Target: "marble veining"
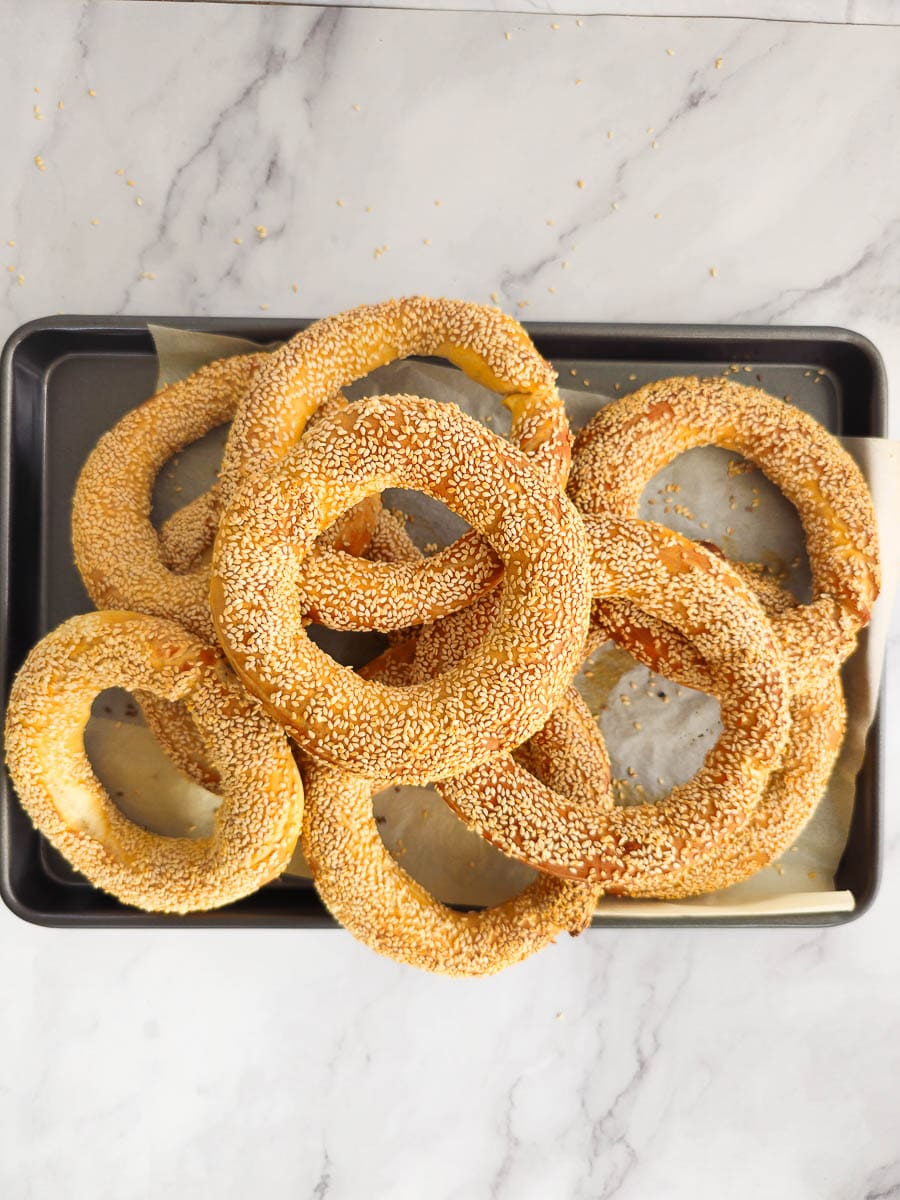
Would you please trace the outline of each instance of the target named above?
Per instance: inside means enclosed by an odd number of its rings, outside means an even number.
[[[50,312],[309,316],[396,293],[423,290],[498,301],[522,318],[840,324],[870,335],[900,379],[900,30],[885,27],[706,19],[403,12],[230,5],[7,0],[0,10],[2,332]],[[874,1200],[900,1194],[900,969],[895,936],[900,903],[900,828],[892,802],[900,777],[896,716],[900,682],[900,641],[896,619],[888,666],[886,862],[881,896],[862,922],[837,930],[599,931],[557,947],[494,980],[463,984],[419,976],[375,957],[339,932],[42,931],[0,911],[0,1196],[18,1199],[277,1194],[343,1200],[356,1197],[527,1198]],[[823,6],[833,20],[891,20],[889,9],[854,0]]]

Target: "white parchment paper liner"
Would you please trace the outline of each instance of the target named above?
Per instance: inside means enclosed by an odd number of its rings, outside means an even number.
[[[677,903],[604,898],[599,907],[603,917],[675,917],[703,910],[708,917],[851,911],[853,894],[835,889],[834,876],[850,827],[856,779],[876,705],[890,613],[900,572],[897,519],[900,514],[900,444],[878,439],[843,439],[867,477],[879,516],[885,582],[872,622],[844,671],[849,730],[829,787],[806,831],[779,861],[733,889]],[[693,773],[719,732],[717,702],[652,675],[614,646],[606,646],[587,664],[577,683],[598,718],[609,748],[622,803],[656,798]],[[643,495],[641,516],[664,523],[692,537],[713,540],[731,557],[764,562],[781,572],[801,598],[809,586],[802,531],[793,508],[759,471],[747,471],[735,455],[709,447],[685,453],[651,481]],[[504,857],[466,829],[430,789],[393,788],[376,798],[375,808],[385,842],[411,874],[447,903],[493,904],[512,893],[531,879],[531,870]],[[125,697],[106,694],[97,705],[85,741],[98,773],[128,814],[167,834],[208,830],[218,800],[184,779],[167,761]],[[451,368],[405,361],[379,370],[347,393],[352,397],[381,392],[408,392],[453,401],[502,434],[508,430],[508,415],[498,399]],[[239,339],[152,326],[158,352],[160,387],[182,378],[212,359],[259,348]],[[155,500],[156,517],[164,517],[213,482],[225,433],[220,430],[184,452],[159,478]],[[411,513],[410,532],[422,549],[452,541],[461,527],[456,517],[422,497],[407,492],[387,499]],[[561,389],[575,431],[610,399],[591,390],[591,381],[572,369],[571,387]],[[308,868],[298,852],[287,873],[308,877]],[[638,385],[624,376],[618,395]]]

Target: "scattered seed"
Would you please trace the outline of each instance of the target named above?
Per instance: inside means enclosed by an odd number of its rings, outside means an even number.
[[[709,266],[709,274],[712,278],[716,278],[718,275],[718,268],[715,266]]]
[[[335,204],[339,207],[343,208],[344,207],[344,203],[343,199],[337,199]]]
[[[422,243],[426,246],[431,246],[432,244],[432,239],[430,238],[424,238]]]
[[[357,112],[361,111],[361,105],[357,104],[353,104],[352,107],[353,111]]]
[[[34,163],[37,168],[41,171],[46,170],[46,164],[41,155],[39,154],[34,156]]]
[[[579,179],[577,182],[577,186],[579,189],[583,189],[587,186],[583,179]]]
[[[24,274],[19,273],[17,277],[17,282],[18,286],[23,286],[25,282],[25,278]]]
[[[662,218],[662,212],[658,212],[654,214],[654,220],[658,220]]]
[[[268,233],[267,227],[264,225],[256,225],[256,230],[259,240],[263,240],[267,237]]]
[[[724,59],[721,57],[717,57],[715,60],[715,69],[717,70],[721,69]]]
[[[235,237],[233,240],[233,244],[237,245],[238,246],[242,245],[242,238],[240,237]]]
[[[99,226],[100,222],[100,219],[95,217],[90,220],[90,224],[93,226]]]
[[[505,39],[505,40],[510,41],[512,40],[512,34],[510,31],[506,31],[504,35]]]
[[[89,89],[87,93],[89,97],[94,98],[95,98],[97,94],[95,90],[93,88]]]
[[[142,198],[138,196],[137,198],[136,196],[135,202],[137,206],[143,206],[143,202]]]
[[[658,141],[654,140],[651,143],[651,149],[656,150],[660,147]]]
[[[666,51],[667,56],[671,56],[669,57],[675,56],[676,51],[674,49],[668,48]]]

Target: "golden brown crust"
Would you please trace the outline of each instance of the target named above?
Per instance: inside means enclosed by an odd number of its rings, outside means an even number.
[[[790,710],[791,726],[789,739],[780,763],[770,776],[763,797],[745,826],[715,849],[715,854],[695,860],[645,890],[637,887],[627,889],[628,895],[673,900],[720,890],[740,883],[774,861],[794,843],[814,812],[826,788],[843,739],[846,723],[846,709],[839,675],[834,675],[822,685],[815,686],[793,697]]]
[[[177,575],[163,562],[159,536],[150,519],[152,487],[157,473],[174,454],[231,418],[264,356],[251,355],[219,360],[163,390],[126,415],[100,439],[80,472],[73,503],[72,534],[76,565],[92,601],[99,608],[128,609],[175,620],[206,641],[214,640],[208,601],[208,569]]]
[[[40,832],[93,884],[132,905],[152,911],[187,912],[221,906],[246,895],[280,874],[292,856],[302,822],[303,789],[286,737],[239,686],[217,653],[171,622],[132,613],[104,612],[71,618],[33,648],[12,686],[5,727],[7,765],[22,803]],[[174,702],[184,702],[220,775],[222,800],[211,837],[196,840],[154,834],[133,823],[118,810],[94,775],[84,750],[83,733],[96,694],[109,687],[147,690]]]
[[[555,385],[555,374],[518,323],[498,310],[461,301],[415,296],[359,307],[314,323],[271,356],[237,413],[225,450],[220,478],[224,502],[228,503],[248,469],[276,463],[297,441],[311,413],[326,398],[384,364],[413,355],[445,357],[473,379],[501,395],[512,414],[510,440],[549,478],[564,485],[570,461],[570,435],[567,417]],[[500,573],[499,561],[483,539],[472,533],[421,563],[402,566],[375,565],[334,552],[308,556],[296,580],[302,602],[319,622],[340,629],[391,629],[400,596],[406,605],[401,624],[420,623],[465,604],[497,583]]]
[[[222,519],[214,551],[211,601],[218,635],[239,675],[307,752],[360,774],[419,783],[455,773],[524,741],[547,720],[580,663],[590,601],[586,543],[582,523],[564,493],[538,476],[518,450],[454,407],[414,397],[389,397],[362,401],[308,433],[302,448],[238,493]],[[419,490],[443,501],[489,539],[505,565],[499,614],[490,635],[472,655],[447,673],[409,689],[390,689],[343,669],[308,640],[296,604],[297,568],[315,537],[334,515],[372,490],[395,485]]]
[[[712,854],[702,856],[647,887],[628,886],[628,895],[672,900],[714,891],[739,883],[773,861],[796,840],[822,796],[841,745],[846,722],[846,710],[840,680],[836,674],[822,683],[809,684],[788,662],[788,680],[796,685],[790,708],[790,734],[780,762],[770,775],[761,799],[746,824],[717,846]],[[720,687],[716,672],[678,630],[641,611],[638,606],[625,600],[597,604],[593,610],[589,640],[591,648],[610,637],[655,671],[681,685],[717,696]],[[798,607],[797,601],[776,583],[743,564],[733,564],[735,571],[754,589],[778,637],[780,620]]]
[[[789,695],[783,658],[756,598],[722,558],[660,526],[605,515],[585,519],[591,549],[592,585],[596,598],[622,597],[679,629],[717,673],[723,732],[700,769],[689,782],[673,789],[663,802],[616,809],[598,815],[594,808],[566,799],[530,776],[508,756],[492,760],[469,773],[465,789],[454,778],[442,782],[441,793],[466,824],[504,852],[544,871],[598,883],[610,892],[660,882],[746,823],[785,744]]]
[[[378,953],[421,969],[450,976],[491,975],[545,947],[561,932],[578,933],[587,926],[597,904],[597,889],[543,875],[511,900],[484,911],[460,912],[440,903],[402,869],[385,848],[372,813],[373,782],[322,763],[305,758],[303,768],[307,791],[302,846],[323,903],[352,935]]]
[[[639,497],[650,477],[684,450],[710,444],[736,451],[760,467],[797,510],[805,532],[813,582],[813,604],[792,609],[785,619],[783,643],[795,667],[809,683],[823,683],[852,651],[859,628],[867,622],[881,582],[876,522],[872,501],[861,472],[837,440],[814,419],[795,407],[762,392],[722,378],[679,377],[654,382],[600,410],[576,438],[569,492],[581,511],[636,515]]]

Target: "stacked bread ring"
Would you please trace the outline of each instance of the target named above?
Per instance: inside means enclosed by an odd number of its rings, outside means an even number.
[[[72,508],[75,560],[98,613],[73,618],[34,647],[14,682],[6,719],[7,763],[23,804],[37,827],[93,884],[142,909],[179,913],[229,904],[280,875],[300,841],[324,905],[359,939],[381,953],[426,970],[457,975],[490,974],[587,925],[603,892],[668,900],[728,887],[774,860],[795,838],[820,799],[840,746],[846,716],[838,672],[879,591],[875,514],[862,476],[837,441],[811,418],[760,391],[719,379],[662,379],[600,410],[572,445],[555,373],[514,319],[470,303],[413,297],[352,310],[313,324],[272,353],[218,361],[152,397],[103,436],[81,471]],[[637,499],[652,475],[682,450],[706,443],[731,448],[756,463],[796,506],[807,538],[814,593],[808,605],[712,547],[637,518]],[[718,699],[722,729],[698,771],[656,804],[616,805],[605,741],[572,682],[589,652],[610,638],[656,672]],[[538,872],[534,883],[495,908],[462,912],[441,902],[407,874],[382,843],[371,805],[374,792],[396,783],[431,784],[471,831]],[[222,797],[211,836],[164,838],[137,825],[118,810],[90,768],[82,738],[94,696],[112,685],[134,689],[151,729],[178,768]],[[341,392],[380,365],[412,355],[444,357],[501,397],[513,416],[509,440],[497,436],[453,405],[406,394],[346,402]],[[171,456],[212,428],[231,421],[218,482],[156,530],[150,518],[153,478]],[[378,498],[390,486],[425,492],[469,522],[470,533],[425,558]],[[357,672],[338,664],[308,636],[312,620],[339,630],[376,630],[388,635],[389,649]]]

